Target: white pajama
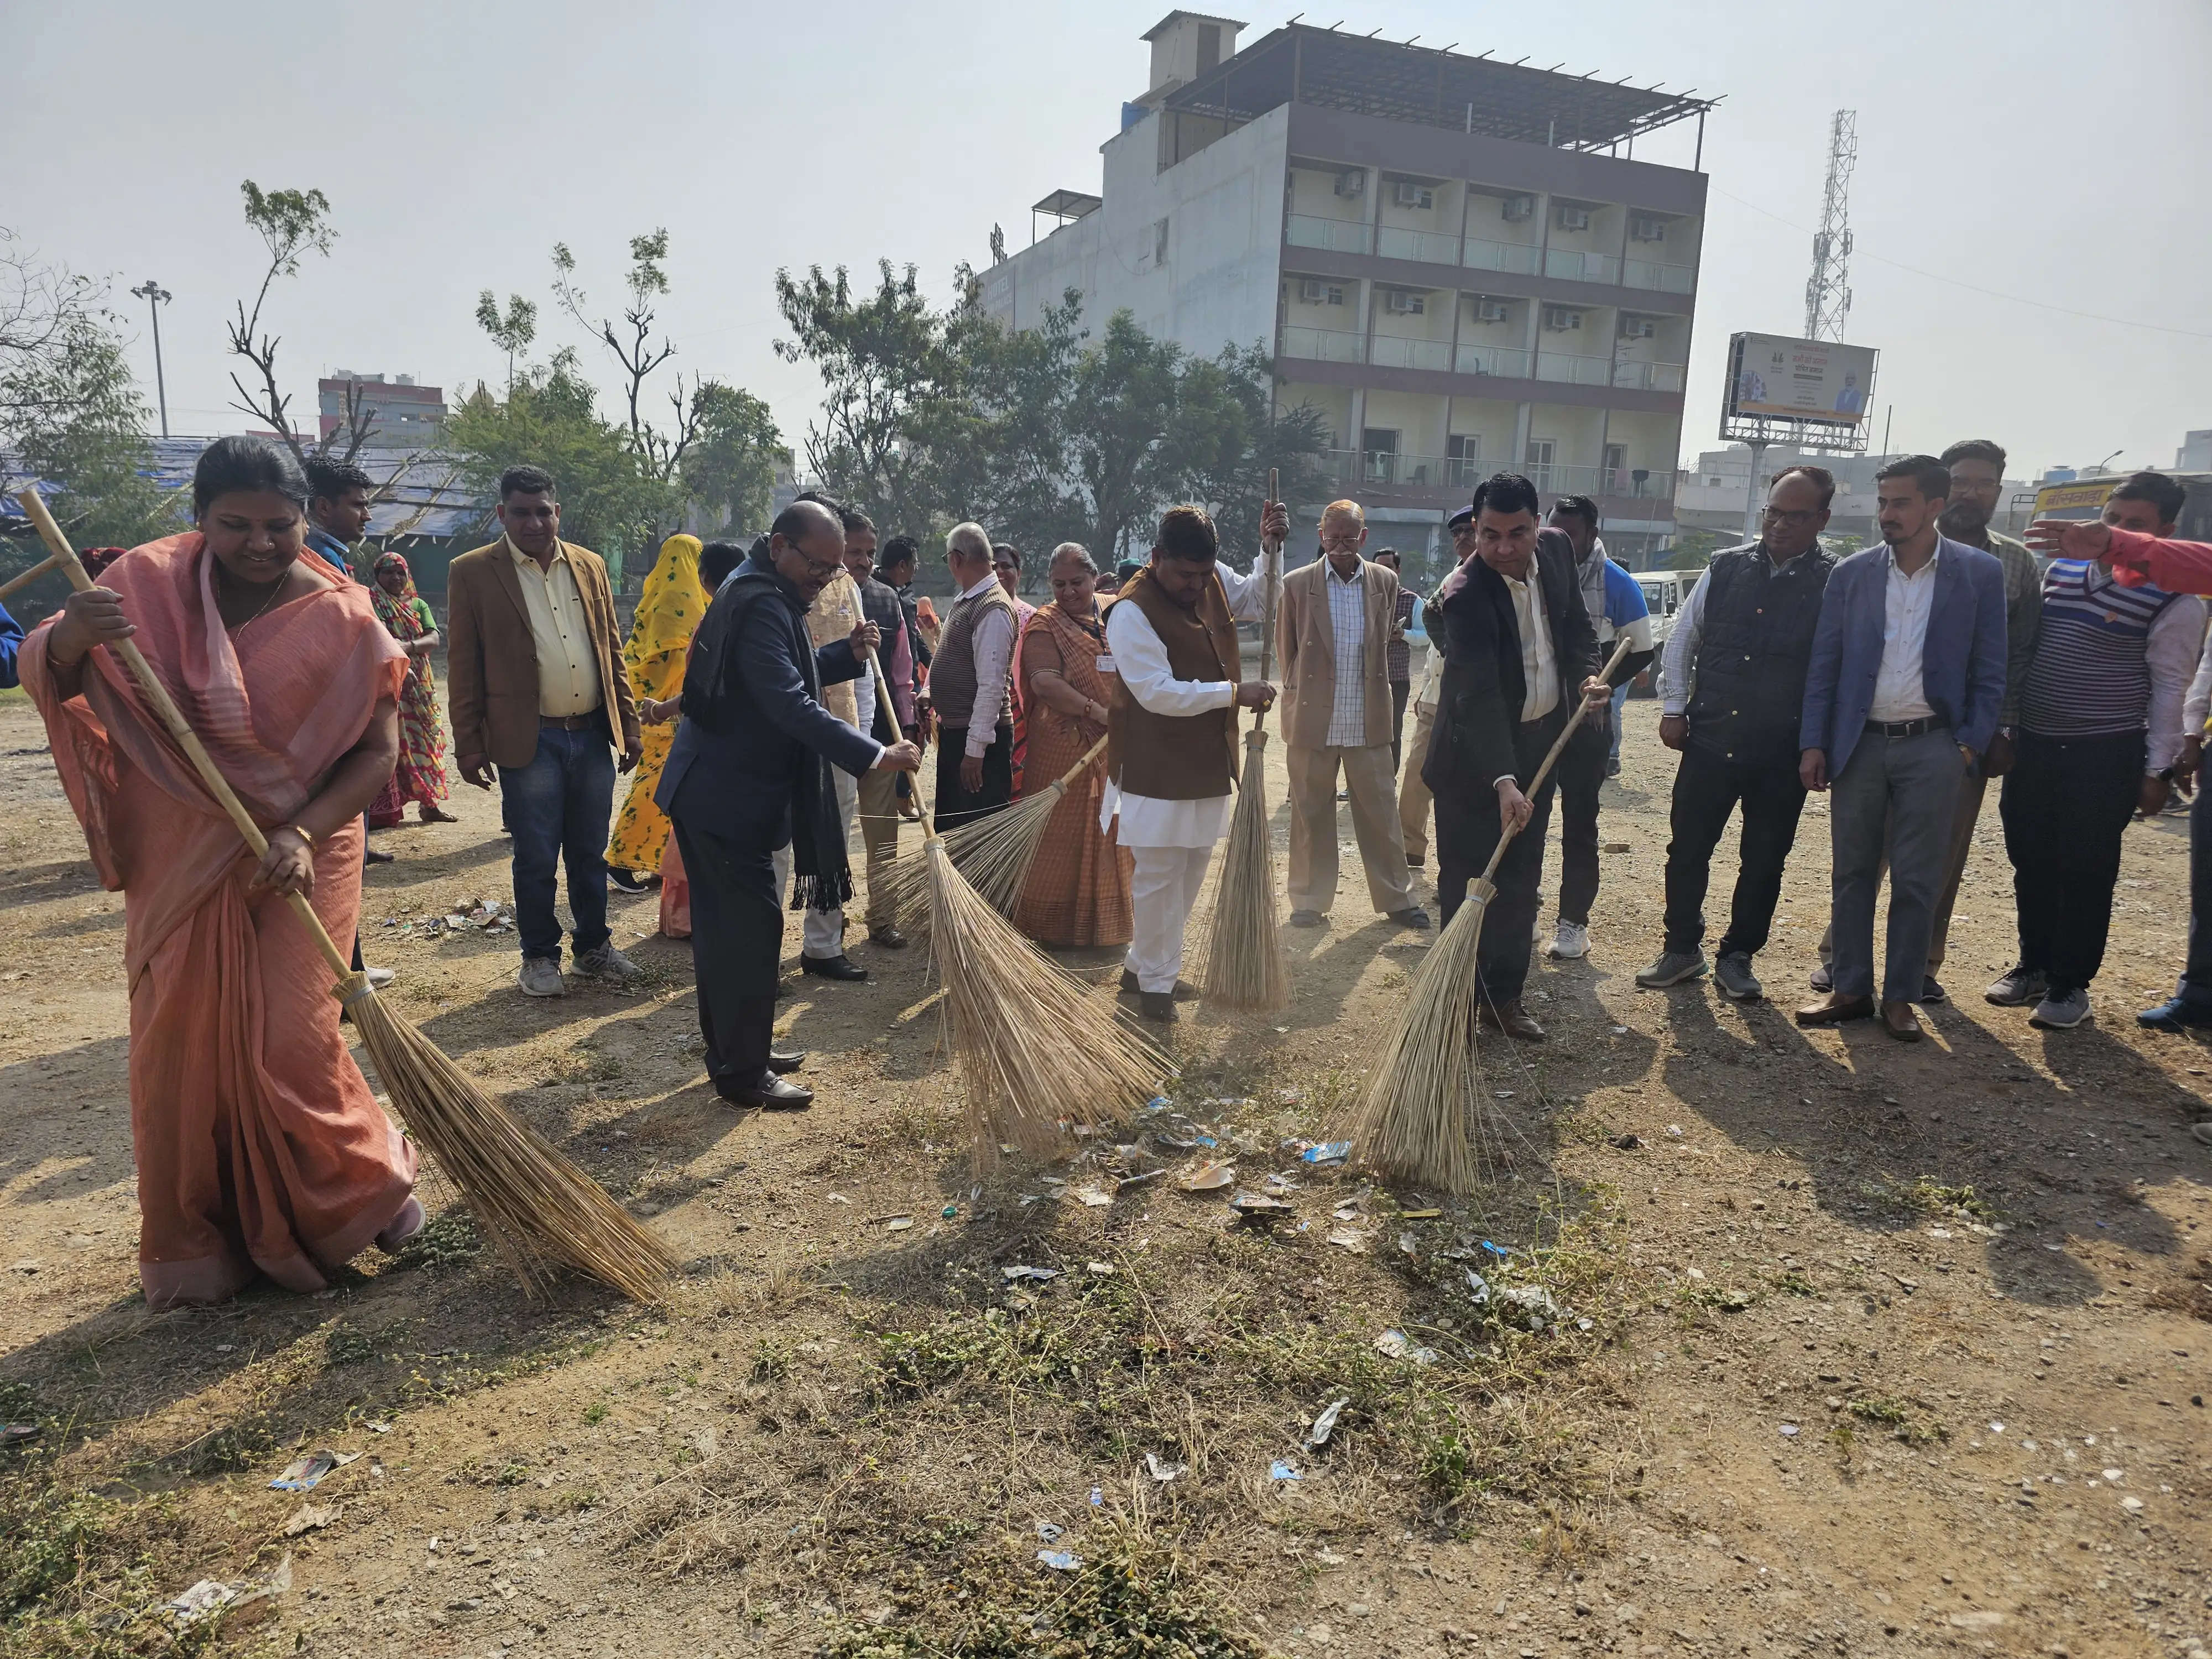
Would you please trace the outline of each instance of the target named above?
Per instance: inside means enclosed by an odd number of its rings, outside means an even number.
[[[842,908],[828,913],[809,906],[804,914],[802,952],[805,957],[820,960],[842,955],[845,921]],[[848,859],[855,842],[858,822],[858,778],[834,765],[830,769],[834,781]],[[793,849],[788,842],[773,855],[777,892],[787,900],[792,875]]]
[[[1212,842],[1201,847],[1137,847],[1130,849],[1133,862],[1132,885],[1133,934],[1125,964],[1136,976],[1140,992],[1171,994],[1182,969],[1186,928],[1212,855]]]

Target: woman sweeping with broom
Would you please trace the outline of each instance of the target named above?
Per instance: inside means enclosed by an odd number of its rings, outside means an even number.
[[[1024,626],[1018,658],[1028,714],[1028,786],[1036,788],[1071,770],[1104,735],[1112,696],[1110,667],[1105,670],[1105,632],[1096,599],[1097,567],[1085,548],[1069,541],[1054,549],[1048,571],[1055,602],[1036,610]],[[1104,772],[1095,764],[1062,793],[1030,871],[1012,920],[1022,933],[1047,945],[1077,947],[1127,944],[1131,937],[1131,856],[1097,821]]]
[[[372,1096],[342,1036],[328,974],[308,935],[284,910],[288,894],[306,894],[332,938],[350,938],[361,908],[362,813],[391,775],[398,755],[398,701],[408,659],[361,589],[302,558],[308,483],[294,459],[274,444],[241,437],[219,440],[201,455],[193,483],[197,531],[133,550],[24,641],[21,678],[46,721],[58,769],[103,885],[125,893],[132,1131],[142,1215],[141,1279],[150,1307],[223,1300],[260,1274],[296,1291],[323,1290],[330,1272],[374,1243],[392,1249],[422,1225],[412,1189],[416,1157]],[[268,854],[256,860],[113,653],[94,646],[133,639],[268,836]]]
[[[672,707],[681,690],[686,653],[711,597],[699,574],[703,545],[696,537],[679,532],[666,538],[644,584],[630,633],[623,648],[623,662],[639,708],[643,748],[626,798],[615,817],[606,854],[609,882],[623,892],[645,891],[646,878],[659,873],[671,835],[670,823],[653,799],[675,732],[659,706]]]

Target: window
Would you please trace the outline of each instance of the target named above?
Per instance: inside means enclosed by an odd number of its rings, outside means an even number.
[[[1445,483],[1455,486],[1472,485],[1480,478],[1481,449],[1481,434],[1453,434],[1448,437]]]
[[[1398,429],[1370,428],[1363,428],[1362,441],[1365,481],[1371,483],[1389,483],[1395,481],[1398,476],[1398,452],[1401,434]]]
[[[1154,265],[1163,265],[1168,261],[1170,234],[1170,220],[1164,217],[1156,222],[1154,228]]]
[[[1218,66],[1221,59],[1221,32],[1218,25],[1205,24],[1199,27],[1197,40],[1197,71],[1201,75]]]
[[[1626,450],[1625,444],[1608,443],[1604,446],[1601,483],[1601,492],[1612,494],[1626,494],[1628,486]]]
[[[1530,439],[1526,447],[1524,462],[1530,479],[1539,490],[1550,491],[1555,488],[1553,479],[1556,446],[1555,441]]]

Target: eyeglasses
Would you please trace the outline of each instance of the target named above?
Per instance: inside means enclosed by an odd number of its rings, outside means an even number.
[[[844,568],[842,560],[823,563],[809,559],[805,562],[805,569],[810,575],[825,580],[830,579]]]
[[[1331,551],[1346,551],[1356,550],[1362,544],[1364,538],[1357,534],[1350,536],[1322,536],[1320,539],[1320,544],[1324,550]]]
[[[1770,506],[1763,508],[1763,521],[1797,528],[1806,527],[1814,523],[1820,515],[1817,510],[1802,509],[1796,510],[1783,510]]]

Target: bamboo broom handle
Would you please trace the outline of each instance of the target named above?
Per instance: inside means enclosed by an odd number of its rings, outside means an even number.
[[[1552,746],[1534,777],[1528,791],[1530,799],[1540,791],[1567,744],[1583,720],[1591,705],[1577,693],[1577,709]],[[1506,850],[1521,828],[1516,825],[1502,834],[1480,878],[1486,883],[1492,881]],[[1609,675],[1628,654],[1631,643],[1625,634],[1601,672],[1601,677]]]
[[[60,554],[51,554],[48,557],[0,586],[0,599],[3,599],[64,563]]]
[[[106,647],[121,659],[215,799],[222,805],[257,859],[266,854],[267,839],[206,750],[196,732],[132,639],[106,641]],[[62,568],[75,591],[89,590],[94,583],[36,492],[27,489],[16,496],[53,556],[50,562]],[[343,980],[352,972],[349,957],[339,951],[307,896],[291,893],[288,901],[335,974]]]
[[[1271,547],[1264,534],[1260,544],[1261,565],[1262,605],[1261,678],[1264,683],[1272,678],[1276,611],[1276,562],[1281,550],[1279,543]],[[1266,507],[1275,506],[1279,487],[1278,469],[1269,470]],[[1267,711],[1256,710],[1253,732],[1256,736],[1263,732]]]
[[[869,652],[869,659],[878,696],[884,708],[893,711],[892,719],[896,726],[896,704],[881,665],[879,649]],[[913,796],[917,811],[921,812],[926,842],[938,841],[939,837],[934,821],[934,815],[929,805],[923,801],[917,772],[913,789]]]

